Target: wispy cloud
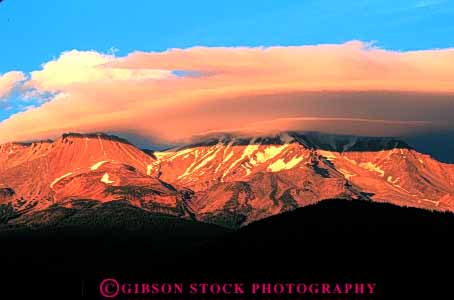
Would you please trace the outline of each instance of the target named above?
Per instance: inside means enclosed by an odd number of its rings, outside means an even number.
[[[25,80],[26,78],[24,73],[19,71],[12,71],[4,74],[0,74],[0,101],[5,100],[21,82]]]
[[[447,1],[443,0],[420,0],[422,1],[417,1],[415,8],[427,8],[441,5],[445,3]]]

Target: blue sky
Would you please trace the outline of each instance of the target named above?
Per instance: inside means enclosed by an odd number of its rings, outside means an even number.
[[[0,7],[1,48],[0,73],[15,70],[29,71],[37,69],[42,63],[58,56],[62,51],[74,49],[85,50],[91,49],[106,53],[111,48],[117,48],[120,56],[135,50],[158,51],[170,48],[183,48],[196,45],[215,46],[303,45],[325,43],[338,43],[352,40],[375,41],[381,48],[400,50],[454,47],[454,1],[430,0],[402,0],[390,1],[374,0],[338,1],[318,0],[314,1],[292,0],[269,1],[265,0],[193,1],[158,1],[140,0],[130,1],[108,0],[44,0],[40,1],[18,0],[4,0]]]

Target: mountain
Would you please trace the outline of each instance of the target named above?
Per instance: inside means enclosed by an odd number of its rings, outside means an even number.
[[[418,152],[399,140],[391,138],[379,138],[323,135],[315,133],[300,133],[288,132],[269,137],[240,137],[224,136],[211,138],[197,143],[160,153],[154,153],[159,158],[153,165],[151,172],[164,181],[171,183],[175,186],[188,188],[195,192],[190,202],[192,210],[197,211],[201,219],[214,222],[235,222],[230,225],[243,225],[262,218],[329,198],[363,199],[435,210],[454,210],[454,166],[441,163],[424,154]]]
[[[66,134],[55,141],[46,141],[31,143],[8,143],[0,146],[0,220],[14,224],[26,223],[33,215],[56,206],[70,208],[77,206],[77,200],[90,200],[106,202],[123,200],[134,206],[149,212],[166,214],[236,228],[264,218],[331,198],[387,202],[402,206],[408,206],[441,211],[454,210],[454,165],[438,162],[428,155],[420,153],[405,143],[393,138],[342,136],[314,133],[284,132],[279,134],[264,136],[245,136],[229,134],[206,137],[194,143],[163,151],[143,151],[121,138],[104,134]],[[33,218],[46,223],[47,218]]]
[[[147,175],[148,169],[155,159],[126,141],[117,137],[104,134],[76,134],[72,133],[64,135],[59,139],[53,142],[49,141],[24,144],[11,143],[0,146],[0,204],[10,204],[16,210],[23,213],[45,209],[57,203],[65,202],[74,199],[92,199],[102,201],[108,201],[126,199],[137,206],[159,210],[171,214],[178,214],[177,203],[181,197],[180,193],[171,186]]]

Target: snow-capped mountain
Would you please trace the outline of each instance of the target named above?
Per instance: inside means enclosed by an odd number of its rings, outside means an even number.
[[[91,199],[100,201],[125,200],[146,210],[181,216],[233,227],[241,226],[260,219],[325,199],[335,198],[348,199],[361,199],[436,210],[454,210],[454,165],[444,164],[416,151],[403,142],[392,138],[338,136],[313,133],[284,132],[279,134],[266,136],[244,136],[228,135],[212,136],[191,144],[169,150],[148,154],[122,139],[104,134],[65,134],[59,140],[24,144],[5,144],[0,146],[0,204],[14,212],[15,219],[9,222],[20,222],[20,215],[27,215],[54,205],[72,205],[74,199]]]

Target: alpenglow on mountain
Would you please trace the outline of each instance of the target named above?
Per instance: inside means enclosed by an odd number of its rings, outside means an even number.
[[[443,211],[454,211],[454,165],[442,163],[425,154],[420,153],[403,142],[392,138],[337,136],[312,133],[284,132],[276,135],[250,137],[230,135],[210,137],[195,143],[159,152],[146,153],[125,140],[114,136],[103,134],[66,134],[57,140],[28,143],[11,143],[0,145],[0,222],[12,224],[26,224],[44,222],[59,217],[46,213],[49,208],[58,206],[77,209],[77,201],[93,201],[97,203],[120,200],[150,212],[165,214],[217,224],[229,227],[239,227],[261,219],[326,199],[343,199],[386,202],[398,205]],[[43,218],[31,218],[36,213],[45,214]]]

